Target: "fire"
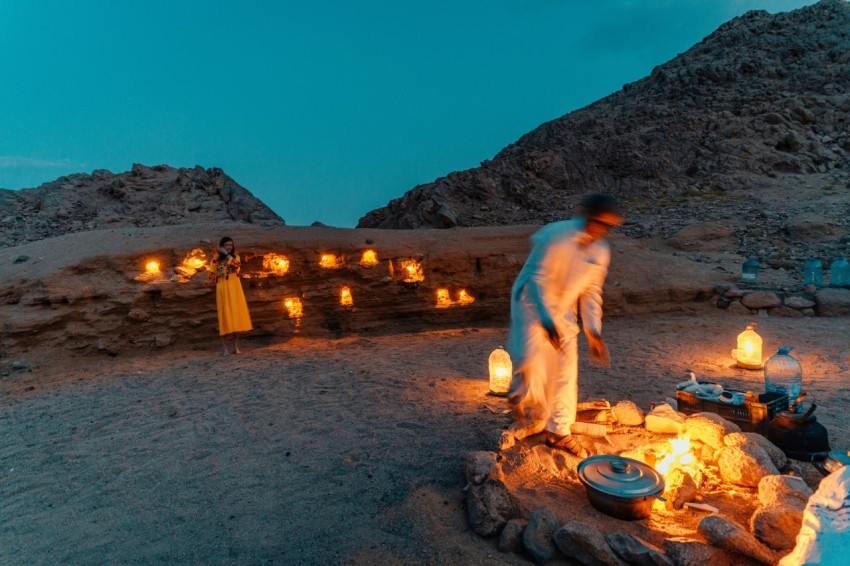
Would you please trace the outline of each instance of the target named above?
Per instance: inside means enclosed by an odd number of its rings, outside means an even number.
[[[285,298],[283,302],[284,306],[287,311],[289,318],[295,318],[297,319],[303,317],[303,309],[302,304],[299,298],[289,297],[291,298]]]
[[[378,259],[376,251],[368,249],[363,252],[360,262],[360,265],[364,267],[372,267],[378,264]]]
[[[343,286],[340,290],[340,305],[344,307],[353,307],[353,299],[350,288],[347,286]]]
[[[670,439],[671,451],[667,453],[659,460],[655,463],[655,469],[666,478],[671,471],[676,468],[680,468],[691,475],[692,477],[696,475],[696,458],[691,449],[690,439],[688,434],[683,435],[681,434],[675,439]]]
[[[195,248],[187,254],[181,263],[181,267],[191,270],[198,271],[207,265],[207,257],[203,250],[199,248]]]
[[[404,260],[400,262],[400,268],[402,269],[403,281],[410,283],[423,281],[425,278],[423,269],[421,264],[415,260],[412,259],[408,260]]]
[[[159,273],[160,271],[160,266],[158,262],[153,260],[150,260],[145,266],[146,272],[149,273]]]
[[[458,293],[458,298],[457,302],[462,305],[470,304],[474,302],[475,298],[469,295],[466,290],[462,289]]]
[[[448,289],[444,288],[439,288],[436,292],[436,308],[447,308],[453,305],[450,297]]]
[[[270,253],[263,256],[263,269],[272,274],[282,276],[288,272],[290,264],[288,258],[272,253]]]
[[[338,268],[342,266],[344,262],[342,257],[331,254],[322,254],[319,263],[320,267],[327,269],[334,269]]]

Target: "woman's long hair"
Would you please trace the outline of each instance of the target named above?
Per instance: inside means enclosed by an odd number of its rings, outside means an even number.
[[[234,244],[232,252],[231,252],[234,257],[237,255],[235,244],[231,238],[226,236],[220,239],[219,244],[219,248],[223,248],[225,243],[230,242]],[[225,259],[226,255],[219,249],[218,254],[218,259],[220,262]]]

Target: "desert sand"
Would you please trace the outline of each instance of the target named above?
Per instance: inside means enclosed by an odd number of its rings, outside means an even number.
[[[499,434],[509,423],[506,400],[488,395],[485,360],[492,349],[505,341],[505,327],[490,327],[329,339],[295,337],[276,344],[266,339],[244,340],[245,355],[222,358],[213,333],[209,345],[131,353],[114,358],[48,354],[0,381],[3,396],[0,498],[0,564],[94,563],[315,564],[526,564],[528,557],[498,552],[495,540],[479,537],[466,526],[461,458],[468,451],[496,449]],[[728,353],[745,320],[708,307],[699,316],[674,314],[606,319],[605,332],[613,357],[612,369],[590,367],[581,353],[580,398],[631,399],[644,409],[671,396],[687,368],[732,388],[759,388],[763,374],[735,368]],[[699,515],[690,510],[630,523],[607,517],[592,509],[574,476],[575,458],[548,456],[538,437],[531,437],[506,455],[506,482],[529,509],[548,505],[562,521],[578,518],[598,525],[603,532],[630,532],[657,543],[670,534],[694,534]],[[764,318],[759,320],[767,354],[780,345],[792,344],[805,372],[805,385],[820,407],[816,414],[829,430],[833,448],[847,447],[850,358],[847,347],[849,323],[846,318]],[[753,496],[743,487],[732,498]]]

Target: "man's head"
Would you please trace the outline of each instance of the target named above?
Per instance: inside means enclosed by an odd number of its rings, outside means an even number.
[[[584,196],[581,201],[581,216],[586,219],[585,231],[592,241],[605,237],[611,229],[622,225],[624,219],[619,202],[613,196],[597,193],[592,193]]]

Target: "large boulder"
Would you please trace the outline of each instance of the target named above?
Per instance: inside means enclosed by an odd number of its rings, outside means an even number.
[[[558,519],[550,509],[541,508],[535,510],[531,515],[522,536],[523,546],[535,560],[539,564],[545,564],[553,558],[558,550],[553,540],[553,536],[558,527]]]
[[[766,565],[772,565],[775,561],[775,555],[771,550],[757,540],[744,528],[719,515],[710,515],[703,518],[698,525],[698,531],[709,542],[719,547],[754,559]]]
[[[778,475],[779,473],[766,452],[758,446],[749,445],[741,446],[725,446],[718,452],[717,463],[722,479],[729,483],[750,487],[757,487],[762,478],[769,475]]]
[[[479,485],[473,485],[467,492],[466,500],[468,521],[471,529],[479,535],[487,537],[498,534],[507,522],[518,515],[519,505],[517,501],[504,484],[498,480],[488,479]]]
[[[768,506],[777,504],[788,505],[798,508],[802,510],[813,493],[811,489],[802,478],[798,476],[782,475],[769,475],[764,477],[759,481],[758,488],[758,494],[760,503],[764,506]]]
[[[561,526],[553,535],[553,539],[556,545],[564,554],[580,564],[587,566],[622,566],[626,564],[616,556],[605,539],[604,535],[595,527],[579,521],[569,521]]]
[[[786,456],[783,451],[762,435],[754,432],[736,432],[724,436],[723,441],[726,446],[756,445],[764,449],[777,469],[781,470],[786,467],[788,461]]]
[[[754,513],[750,521],[751,530],[758,540],[774,550],[788,550],[794,547],[796,536],[800,529],[803,517],[802,509],[783,504],[776,504],[764,507],[759,507]]]
[[[833,317],[842,316],[850,316],[850,289],[830,288],[826,288],[817,291],[815,295],[815,300],[817,304],[818,314],[821,316]]]
[[[723,418],[716,414],[707,412],[703,412],[694,414],[688,417],[684,424],[684,432],[689,435],[692,441],[699,441],[715,449],[725,446],[723,440],[726,434],[742,431],[739,426]]]

